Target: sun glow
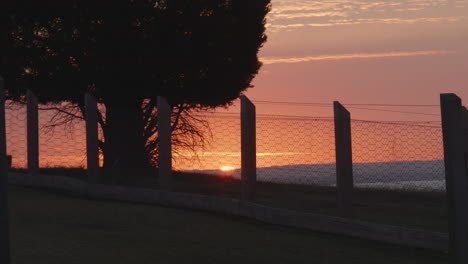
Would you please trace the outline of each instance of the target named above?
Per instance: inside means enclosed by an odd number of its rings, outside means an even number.
[[[225,172],[230,171],[236,170],[235,169],[235,168],[230,166],[226,166],[221,168],[220,169],[220,170]]]

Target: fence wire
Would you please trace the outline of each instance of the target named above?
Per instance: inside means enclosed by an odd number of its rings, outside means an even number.
[[[207,126],[198,126],[204,136],[204,142],[200,145],[193,148],[188,148],[184,146],[180,147],[174,146],[174,150],[173,165],[175,170],[192,173],[201,173],[221,176],[225,175],[230,176],[240,177],[241,158],[240,153],[240,123],[239,114],[213,114],[200,116],[203,120],[207,122]]]
[[[352,147],[355,190],[353,198],[357,218],[383,223],[427,228],[442,231],[446,229],[446,211],[444,199],[445,184],[443,156],[442,133],[440,122],[385,122],[352,120]],[[336,215],[336,175],[334,118],[256,114],[257,167],[256,202],[271,206],[325,214]],[[197,113],[194,126],[201,133],[184,135],[184,130],[173,131],[173,182],[172,190],[238,198],[240,194],[241,160],[241,123],[239,110],[225,112]],[[78,109],[75,118],[58,113],[54,105],[39,105],[39,152],[40,168],[67,168],[53,173],[67,172],[71,168],[86,168],[86,137],[85,124]],[[23,169],[27,167],[26,106],[8,102],[6,110],[7,151],[12,157],[12,167]],[[153,181],[142,181],[145,187],[158,187]],[[101,130],[99,139],[104,140]],[[403,211],[403,217],[396,217]],[[422,217],[430,220],[421,221]]]
[[[352,120],[352,136],[353,170],[355,187],[352,200],[354,213],[354,218],[373,222],[446,232],[447,225],[442,136],[440,122],[381,122]],[[337,204],[334,119],[298,116],[263,115],[257,114],[256,126],[257,158],[257,178],[255,202],[269,206],[337,216],[342,216]],[[205,149],[199,153],[199,158],[185,164],[185,170],[192,168],[194,172],[200,172],[204,175],[222,175],[221,167],[229,165],[237,169],[225,175],[240,179],[240,116],[216,114],[209,121],[213,137]],[[193,184],[182,191],[197,191],[205,194],[234,196],[240,192],[239,184],[205,181],[205,187]]]
[[[352,139],[354,182],[357,187],[380,189],[418,191],[434,191],[443,192],[445,188],[441,123],[427,122],[383,122],[352,120]],[[269,115],[257,115],[257,181],[264,182],[304,185],[336,186],[334,122],[333,118],[327,118]],[[174,148],[174,169],[183,172],[232,177],[240,180],[241,155],[240,148],[240,113],[215,113],[202,116],[209,126],[199,126],[205,140],[198,146]],[[52,105],[40,105],[39,110],[39,132],[40,168],[62,167],[67,168],[86,168],[85,122],[81,119],[60,114]],[[26,105],[8,102],[6,109],[7,142],[8,154],[12,156],[12,168],[27,168]]]
[[[207,123],[198,126],[204,136],[203,143],[198,146],[194,146],[188,147],[182,144],[181,146],[173,145],[173,167],[175,171],[173,184],[172,186],[173,190],[183,192],[190,192],[230,197],[240,198],[240,170],[241,166],[240,137],[240,124],[239,113],[235,114],[209,114],[196,117]]]
[[[85,122],[80,112],[75,112],[76,117],[71,117],[59,112],[55,110],[53,105],[39,105],[39,124],[40,132],[39,136],[40,164],[40,168],[54,168],[58,167],[69,168],[86,168],[86,137]]]
[[[441,192],[445,191],[445,185],[443,155],[442,132],[440,124],[434,123],[404,122],[377,122],[352,120],[353,169],[355,185],[359,187],[413,191],[436,191]]]
[[[55,105],[39,105],[39,167],[44,169],[53,168],[86,168],[86,139],[85,122],[80,117],[77,111],[78,116],[73,118],[57,111]],[[12,102],[7,102],[6,109],[7,150],[8,155],[12,155],[12,168],[23,169],[27,168],[27,136],[26,121],[27,123],[26,105]]]
[[[292,184],[309,185],[318,185],[333,186],[336,182],[335,164],[334,133],[333,119],[329,118],[315,118],[260,115],[257,119],[257,177],[258,181]]]
[[[354,180],[356,187],[364,188],[413,191],[434,191],[443,192],[445,188],[441,123],[427,122],[384,122],[352,120],[352,143]],[[332,186],[336,186],[335,142],[334,125],[334,118],[305,117],[301,116],[257,115],[257,181],[286,184]],[[195,155],[182,155],[175,157],[176,168],[185,171],[221,175],[226,173],[236,178],[240,178],[240,121],[237,115],[215,114],[207,118],[210,128],[206,146]],[[222,171],[221,168],[229,168],[233,170]]]
[[[26,128],[26,106],[8,101],[7,100],[5,107],[6,130],[7,148],[7,154],[12,157],[12,164],[11,164],[13,168],[21,168],[23,169],[27,167],[27,146],[26,135],[27,137]]]

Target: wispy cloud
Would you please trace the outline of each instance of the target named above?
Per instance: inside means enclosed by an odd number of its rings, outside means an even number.
[[[466,9],[468,5],[468,0],[388,0],[382,1],[354,0],[324,0],[320,1],[304,0],[273,0],[273,8],[268,17],[268,27],[271,32],[278,31],[296,29],[299,27],[312,27],[335,26],[355,24],[381,23],[390,24],[414,23],[427,22],[453,22],[468,18],[463,9]],[[444,17],[432,17],[439,10],[446,10],[448,9],[452,10],[452,15],[448,15]],[[391,14],[394,16],[385,18],[386,14]]]
[[[457,51],[451,51],[435,50],[430,51],[425,51],[403,52],[397,52],[375,53],[367,53],[345,54],[324,55],[316,56],[292,57],[266,57],[259,59],[266,65],[270,64],[287,63],[296,63],[317,61],[332,60],[355,59],[383,58],[390,57],[398,57],[421,56],[436,55],[449,54],[460,53]]]
[[[276,14],[275,18],[278,19],[290,19],[301,18],[322,17],[346,17],[348,13],[344,12],[339,12],[328,11],[324,12],[307,12],[287,13],[280,13]]]
[[[461,16],[457,17],[431,17],[409,18],[373,18],[345,19],[335,19],[327,20],[327,22],[313,23],[301,23],[279,24],[268,24],[267,26],[270,31],[277,31],[286,29],[288,30],[309,27],[327,27],[345,25],[375,24],[412,24],[425,22],[426,23],[456,22],[459,21],[468,20],[468,16]]]

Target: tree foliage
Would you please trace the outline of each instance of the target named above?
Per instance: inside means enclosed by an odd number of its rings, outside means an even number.
[[[101,144],[105,157],[105,167],[111,167],[118,163],[118,168],[143,167],[153,163],[158,150],[155,146],[157,137],[156,96],[165,96],[174,108],[173,128],[179,136],[175,140],[182,145],[188,143],[183,138],[196,145],[204,137],[196,127],[197,119],[190,118],[192,112],[200,109],[228,105],[250,86],[261,65],[256,54],[266,41],[265,28],[265,17],[270,8],[270,0],[119,0],[115,1],[95,0],[16,0],[3,2],[0,8],[0,73],[5,79],[9,97],[19,101],[29,88],[36,93],[42,103],[70,101],[83,111],[83,92],[92,92],[107,111],[99,120],[105,139]]]
[[[265,16],[269,9],[269,0],[129,0],[107,1],[85,0],[16,0],[3,3],[1,21],[5,28],[2,32],[2,61],[0,71],[14,95],[24,94],[27,88],[33,89],[43,101],[80,100],[84,91],[91,90],[104,102],[138,100],[161,95],[167,97],[172,104],[185,103],[214,106],[223,105],[238,97],[239,93],[247,89],[260,66],[257,56],[258,50],[266,40],[265,32]]]

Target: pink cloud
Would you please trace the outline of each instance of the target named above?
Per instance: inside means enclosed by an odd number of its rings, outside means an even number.
[[[323,55],[315,56],[291,57],[264,57],[260,60],[266,65],[270,64],[285,63],[296,63],[317,61],[330,60],[355,59],[381,58],[392,57],[398,57],[419,56],[438,55],[459,53],[461,52],[455,51],[431,50],[433,51],[424,51],[402,52],[371,53],[342,54]]]

